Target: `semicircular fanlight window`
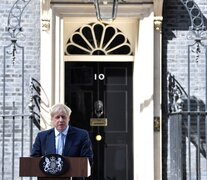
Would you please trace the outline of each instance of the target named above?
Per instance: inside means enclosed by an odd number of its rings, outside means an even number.
[[[129,41],[120,30],[114,27],[109,24],[93,23],[85,25],[74,32],[70,38],[69,38],[65,47],[65,55],[132,55],[132,50],[131,45]]]

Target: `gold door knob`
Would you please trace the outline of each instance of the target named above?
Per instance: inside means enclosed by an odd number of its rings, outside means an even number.
[[[96,135],[96,139],[97,141],[101,141],[102,137],[101,135]]]

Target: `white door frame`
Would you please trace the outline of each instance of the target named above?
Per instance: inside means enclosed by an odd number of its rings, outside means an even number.
[[[133,91],[133,105],[134,147],[134,180],[141,180],[145,179],[150,180],[154,180],[154,126],[153,128],[154,120],[154,17],[153,13],[148,13],[147,17],[140,19],[138,24],[137,45],[134,58],[133,83],[134,84]],[[63,18],[66,12],[66,7],[59,7],[55,6],[50,10],[51,15],[50,30],[42,32],[41,36],[42,40],[41,49],[41,83],[46,92],[50,101],[50,105],[60,102],[64,102],[64,77],[63,36]],[[70,14],[66,16],[79,16],[74,12],[80,12],[81,7],[71,7],[71,11],[69,10]],[[89,16],[95,16],[95,14],[91,12],[93,7],[88,7],[89,11],[85,14]],[[132,18],[137,18],[135,11]],[[42,127],[46,129],[50,127]],[[84,6],[85,11],[86,6]]]

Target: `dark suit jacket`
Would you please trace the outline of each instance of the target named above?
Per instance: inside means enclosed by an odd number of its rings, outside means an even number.
[[[70,125],[69,128],[66,138],[65,142],[65,146],[63,152],[63,156],[74,157],[88,157],[91,165],[92,165],[93,161],[93,156],[92,145],[87,131],[79,128],[74,127]],[[42,156],[49,154],[54,154],[56,153],[55,144],[55,135],[54,128],[44,131],[42,131],[38,133],[32,148],[31,156],[35,157]]]

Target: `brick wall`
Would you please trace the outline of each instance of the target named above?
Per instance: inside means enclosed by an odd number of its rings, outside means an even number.
[[[170,137],[174,136],[176,140],[177,139],[181,138],[187,143],[187,139],[184,133],[184,129],[182,129],[183,137],[178,137],[176,133],[172,134],[174,131],[170,133],[170,124],[167,114],[167,72],[171,73],[181,85],[184,90],[188,93],[188,88],[190,89],[190,96],[195,99],[202,103],[205,109],[206,103],[206,82],[205,84],[206,76],[205,74],[206,68],[205,48],[201,48],[201,52],[199,53],[199,57],[197,60],[196,47],[198,46],[194,46],[195,41],[187,39],[187,37],[191,23],[189,15],[186,9],[180,0],[165,0],[164,4],[164,8],[163,15],[164,16],[162,34],[163,32],[163,77],[162,75],[163,81],[163,140],[163,179],[170,179],[174,180],[176,176],[172,177],[173,172],[172,165],[171,154],[175,151],[179,152],[179,150],[173,149],[171,148],[172,143]],[[207,26],[206,20],[207,14],[206,7],[207,9],[207,1],[199,0],[195,1],[200,9],[204,16],[204,25]],[[192,166],[191,178],[194,179],[196,175],[195,158],[196,157],[195,146],[191,144]],[[201,154],[201,179],[205,179],[207,177],[206,174],[205,164],[204,163],[205,159]],[[181,167],[184,173],[182,174],[184,180],[189,174],[189,170],[186,164],[188,163],[187,160],[186,162],[182,162]],[[188,53],[190,56],[190,86],[188,87]],[[185,148],[181,150],[183,151],[182,158],[186,158],[189,156]],[[189,52],[188,51],[188,45],[192,45]],[[205,46],[207,43],[206,41],[202,41]],[[186,144],[182,145],[185,146]]]
[[[31,131],[30,126],[30,121],[28,116],[29,112],[28,106],[30,101],[30,91],[29,82],[31,76],[39,81],[40,75],[40,66],[39,68],[40,60],[40,0],[31,0],[23,12],[21,19],[21,25],[23,28],[22,34],[17,35],[17,42],[20,47],[16,46],[17,47],[16,58],[14,62],[11,54],[13,45],[10,48],[11,41],[11,37],[6,29],[10,10],[17,0],[1,0],[0,7],[0,20],[1,24],[0,29],[0,162],[1,160],[0,169],[0,179],[5,180],[19,179],[19,156],[28,156],[30,151],[30,135]],[[19,1],[20,5],[24,5],[23,1]],[[4,96],[5,98],[5,107],[3,107]],[[7,116],[3,118],[3,112]],[[21,116],[16,116],[24,114],[24,118]],[[21,46],[24,48],[24,53],[22,50]],[[34,127],[34,132],[38,129]],[[22,73],[23,66],[25,71]],[[18,13],[17,9],[14,13]],[[25,58],[21,58],[23,54]],[[4,68],[5,70],[5,77],[4,74]],[[5,53],[3,52],[5,47]],[[15,116],[9,116],[13,114]],[[5,88],[5,94],[4,91],[4,86]]]

